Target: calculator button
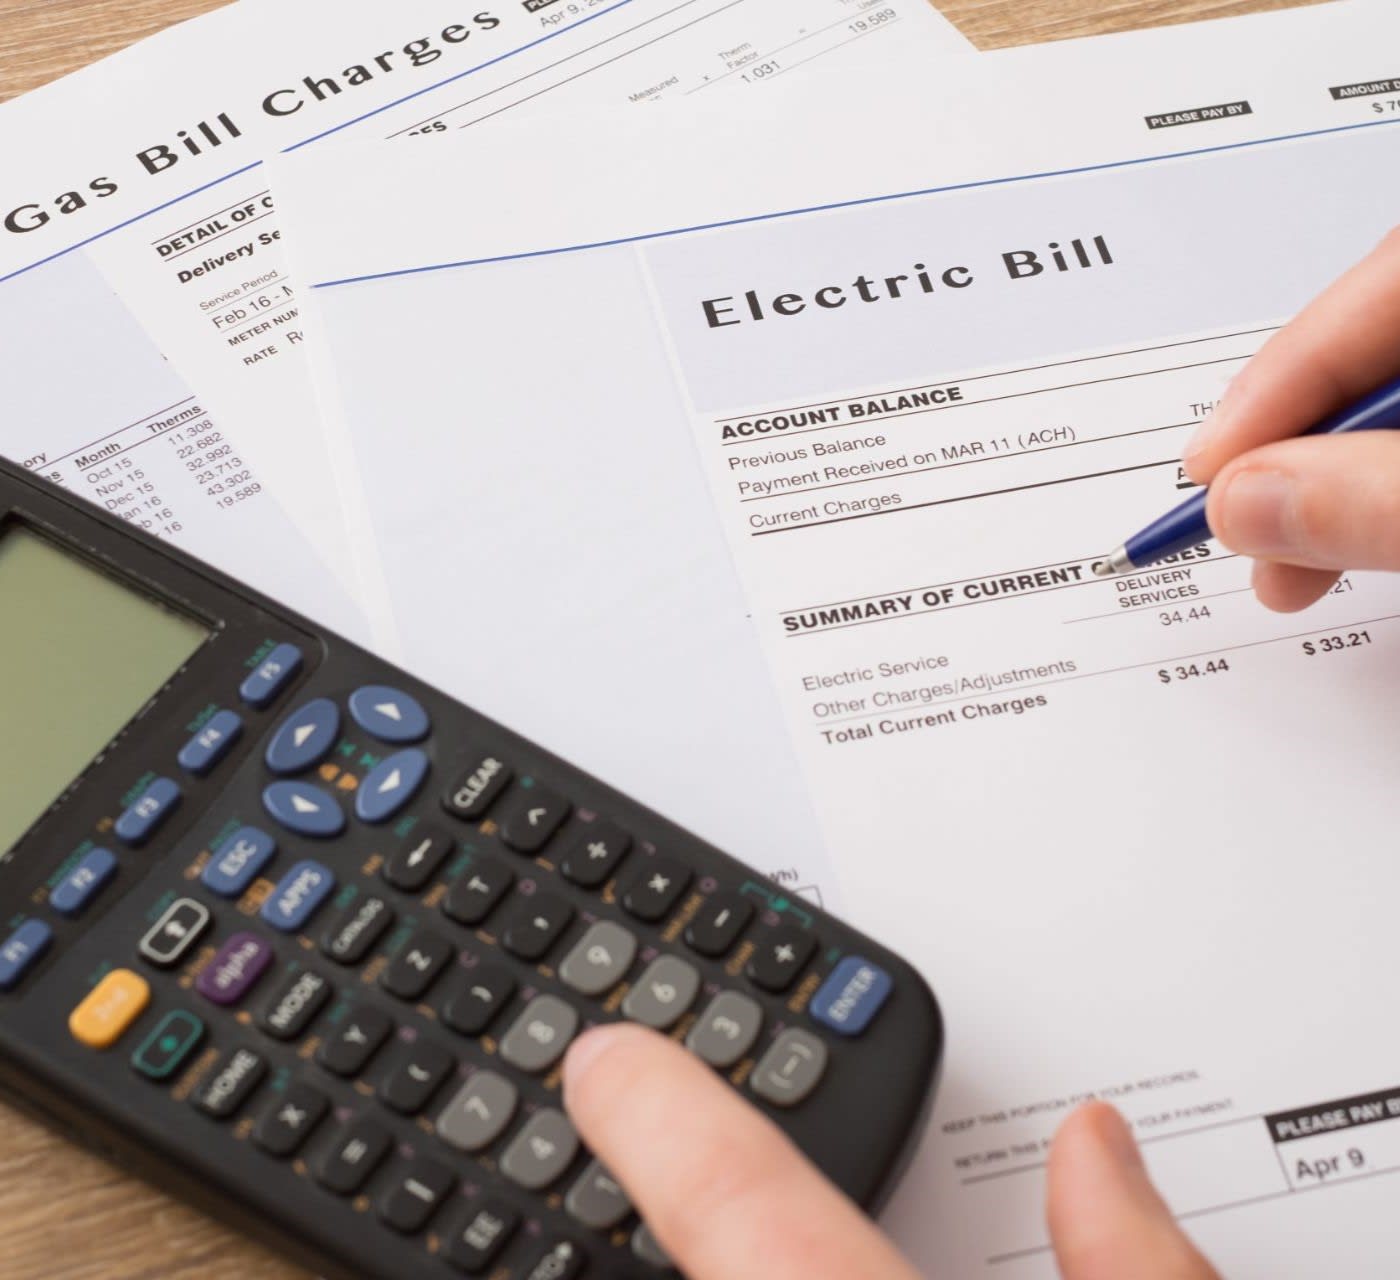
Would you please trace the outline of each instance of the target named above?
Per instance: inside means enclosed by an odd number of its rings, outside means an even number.
[[[746,969],[747,977],[756,985],[775,994],[786,991],[810,959],[817,946],[817,940],[810,932],[794,924],[787,923],[767,930],[759,937],[754,939],[755,949]]]
[[[652,1231],[645,1223],[640,1223],[633,1232],[631,1238],[631,1248],[635,1257],[652,1268],[663,1270],[672,1270],[673,1265],[669,1257],[661,1248]]]
[[[332,1073],[348,1078],[359,1075],[392,1032],[394,1023],[386,1014],[370,1006],[358,1006],[350,1011],[333,1031],[329,1032],[317,1055],[317,1062]]]
[[[304,1083],[294,1082],[283,1092],[271,1101],[255,1126],[252,1137],[255,1143],[267,1153],[280,1157],[289,1157],[301,1147],[329,1110],[329,1101],[325,1094]]]
[[[267,1063],[261,1056],[246,1048],[236,1048],[220,1060],[213,1073],[194,1097],[196,1107],[210,1117],[217,1119],[227,1119],[238,1112],[267,1074]]]
[[[345,816],[338,802],[325,789],[302,782],[283,781],[270,784],[263,792],[264,809],[281,825],[296,834],[316,838],[329,838],[339,835],[345,828]]]
[[[416,1000],[423,994],[456,953],[454,945],[439,935],[420,928],[414,932],[385,969],[380,980],[384,989],[403,1000]]]
[[[518,896],[502,936],[502,943],[507,950],[522,959],[533,962],[542,959],[553,946],[573,918],[574,908],[563,898],[547,892],[538,892],[528,896]]]
[[[244,702],[258,709],[266,707],[282,692],[303,666],[303,654],[297,646],[287,643],[276,646],[240,685],[239,693]]]
[[[66,916],[74,916],[83,911],[94,896],[111,880],[117,869],[117,860],[109,850],[99,847],[89,851],[50,894],[49,905],[56,911]]]
[[[565,984],[587,996],[598,996],[616,984],[631,966],[637,950],[637,941],[632,933],[611,921],[599,921],[590,927],[569,952],[559,967],[559,976]]]
[[[753,905],[740,895],[732,893],[717,893],[708,897],[685,931],[685,941],[692,950],[707,957],[721,957],[729,952],[756,912]]]
[[[393,1143],[392,1135],[384,1125],[366,1116],[353,1121],[338,1134],[333,1144],[315,1165],[315,1177],[325,1188],[342,1195],[349,1195],[356,1191],[388,1153]]]
[[[629,913],[644,921],[656,922],[669,913],[691,880],[690,870],[672,859],[654,855],[634,869],[633,875],[622,895],[622,904]]]
[[[451,1029],[465,1035],[479,1035],[493,1022],[515,993],[517,983],[510,971],[503,965],[486,962],[479,964],[460,977],[441,1010],[441,1020]]]
[[[300,1037],[332,994],[330,982],[312,970],[302,970],[288,975],[274,992],[263,1011],[259,1021],[263,1030],[276,1039],[290,1040]]]
[[[393,886],[406,892],[415,892],[423,888],[456,846],[454,839],[436,828],[419,827],[386,863],[383,872],[385,880]]]
[[[51,944],[53,936],[50,926],[39,920],[30,918],[12,931],[0,947],[0,991],[8,991],[14,988],[29,968],[39,960]]]
[[[316,698],[293,711],[281,722],[268,743],[264,756],[267,767],[274,773],[291,774],[303,771],[324,759],[336,742],[340,729],[340,712],[335,702],[326,698]]]
[[[799,1029],[789,1029],[780,1034],[757,1065],[751,1078],[754,1093],[779,1106],[788,1107],[798,1104],[811,1093],[823,1074],[827,1060],[827,1050],[823,1042],[810,1033]]]
[[[631,839],[628,834],[610,822],[594,822],[578,834],[560,864],[561,874],[571,882],[585,888],[594,888],[604,883],[614,872],[630,848]]]
[[[133,1054],[132,1065],[135,1070],[153,1080],[165,1080],[175,1073],[191,1051],[205,1035],[205,1023],[193,1014],[180,1009],[168,1013]]]
[[[480,757],[465,770],[443,796],[443,804],[447,811],[464,820],[473,820],[482,816],[512,777],[512,770],[494,755],[487,754]]]
[[[216,1005],[229,1006],[239,1003],[257,983],[273,959],[271,947],[258,935],[240,931],[229,938],[199,974],[195,985],[198,992]]]
[[[193,899],[181,898],[171,904],[138,944],[138,951],[145,960],[159,968],[173,967],[188,951],[207,929],[211,918],[209,909]]]
[[[226,755],[242,734],[243,724],[241,717],[231,710],[221,710],[216,713],[187,741],[178,754],[177,761],[184,770],[197,776],[203,776],[212,770]]]
[[[358,965],[394,920],[394,912],[385,900],[376,896],[366,896],[352,901],[332,922],[323,935],[321,944],[323,952],[331,958],[344,965]]]
[[[461,1087],[438,1118],[435,1126],[438,1137],[454,1149],[469,1153],[481,1151],[495,1141],[509,1124],[515,1113],[519,1097],[517,1087],[503,1076],[488,1070],[477,1070]]]
[[[380,1198],[377,1206],[379,1217],[392,1229],[410,1235],[420,1230],[448,1197],[455,1184],[455,1175],[445,1165],[425,1157],[417,1157],[399,1171],[393,1182]]]
[[[813,998],[809,1010],[815,1021],[843,1035],[854,1036],[861,1034],[868,1026],[889,996],[893,983],[887,971],[857,956],[848,956],[840,961]]]
[[[521,1280],[574,1280],[582,1274],[587,1258],[583,1251],[570,1241],[555,1241],[547,1245],[542,1253],[538,1255],[530,1268],[522,1273]]]
[[[335,878],[328,868],[314,860],[304,860],[294,865],[284,876],[263,905],[260,914],[262,919],[283,932],[295,932],[305,925],[335,888]]]
[[[179,806],[182,796],[179,786],[172,779],[161,777],[151,782],[140,797],[117,819],[114,828],[116,836],[129,846],[139,846],[145,843]]]
[[[201,876],[202,883],[210,890],[223,897],[234,898],[241,896],[276,853],[276,842],[271,835],[256,827],[246,826],[235,831],[215,849]]]
[[[369,772],[357,788],[355,798],[355,814],[360,821],[371,824],[383,822],[396,815],[415,795],[427,774],[429,767],[428,757],[420,749],[410,748],[398,752],[384,759]]]
[[[501,838],[507,846],[520,853],[533,854],[542,849],[571,811],[571,805],[562,797],[542,787],[534,786],[517,790],[507,810],[501,817]]]
[[[373,685],[362,687],[354,692],[349,699],[349,708],[352,717],[361,728],[379,740],[391,744],[406,744],[418,741],[427,735],[430,725],[428,714],[418,701],[404,692],[388,686]]]
[[[420,1039],[404,1047],[391,1071],[379,1087],[378,1093],[382,1103],[408,1116],[418,1113],[457,1067],[456,1057],[439,1045]]]
[[[661,955],[652,962],[633,985],[622,1005],[622,1013],[627,1018],[658,1030],[665,1030],[674,1025],[693,1003],[700,987],[700,974],[694,966],[674,956]]]
[[[149,983],[130,970],[117,969],[108,973],[71,1012],[68,1025],[71,1033],[76,1040],[92,1049],[106,1049],[117,1041],[146,1008],[151,995]]]
[[[483,1273],[500,1253],[509,1239],[519,1227],[521,1220],[517,1212],[497,1201],[489,1200],[480,1205],[474,1205],[463,1212],[445,1234],[443,1253],[447,1261],[460,1271],[474,1275]]]
[[[500,1160],[500,1169],[505,1176],[527,1190],[538,1191],[547,1187],[560,1177],[576,1155],[580,1144],[575,1130],[563,1113],[553,1108],[541,1108],[532,1115],[503,1153]]]
[[[579,1016],[571,1006],[553,995],[539,995],[530,1002],[507,1031],[501,1042],[500,1055],[504,1061],[522,1071],[541,1072],[558,1061],[578,1030]]]
[[[449,918],[463,925],[474,926],[484,921],[514,883],[514,873],[499,860],[486,858],[476,858],[467,870],[451,886],[442,904],[442,910]]]
[[[631,1203],[619,1184],[596,1158],[587,1167],[570,1189],[565,1199],[565,1210],[583,1225],[596,1230],[608,1230],[617,1225],[631,1210]]]
[[[686,1046],[709,1065],[721,1069],[733,1066],[752,1048],[762,1028],[763,1014],[759,1005],[748,996],[732,991],[719,992],[707,1006],[687,1036]]]

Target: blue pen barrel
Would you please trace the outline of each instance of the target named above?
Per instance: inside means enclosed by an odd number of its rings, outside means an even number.
[[[1202,490],[1136,534],[1123,545],[1132,567],[1141,568],[1186,550],[1207,540],[1211,535],[1206,519],[1206,490]],[[1325,420],[1303,434],[1308,435],[1337,434],[1369,430],[1400,430],[1400,379],[1380,388],[1355,404]]]

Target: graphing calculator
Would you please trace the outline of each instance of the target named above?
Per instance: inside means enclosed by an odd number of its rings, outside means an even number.
[[[0,1085],[7,1100],[326,1277],[541,1279],[666,1275],[671,1265],[618,1183],[582,1146],[561,1104],[560,1061],[571,1040],[592,1023],[628,1018],[676,1038],[773,1119],[854,1200],[873,1210],[890,1189],[922,1128],[942,1051],[940,1011],[920,974],[885,948],[542,748],[87,502],[0,460],[0,895]]]

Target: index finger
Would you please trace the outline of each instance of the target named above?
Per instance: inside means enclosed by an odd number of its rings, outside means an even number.
[[[728,1280],[761,1272],[766,1280],[917,1280],[915,1273],[871,1221],[809,1162],[778,1127],[694,1056],[663,1036],[634,1025],[616,1024],[587,1031],[571,1048],[565,1063],[566,1106],[587,1145],[620,1183],[671,1258],[691,1280]]]
[[[1400,228],[1390,233],[1375,250],[1321,294],[1263,346],[1232,383],[1220,406],[1203,423],[1182,454],[1186,472],[1197,483],[1209,483],[1228,460],[1260,445],[1298,435],[1400,373]]]

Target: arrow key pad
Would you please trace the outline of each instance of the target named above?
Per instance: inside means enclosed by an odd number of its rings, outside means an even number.
[[[533,962],[542,959],[554,945],[572,920],[574,913],[573,907],[563,898],[547,892],[537,892],[528,896],[523,894],[518,896],[502,937],[504,947],[519,958]]]
[[[597,997],[612,987],[628,972],[637,951],[637,940],[631,932],[610,921],[600,921],[593,924],[569,952],[559,967],[559,976],[564,983],[585,996]]]
[[[569,802],[559,795],[541,786],[517,788],[501,818],[501,838],[507,846],[522,854],[534,854],[539,852],[567,817],[571,809]]]

